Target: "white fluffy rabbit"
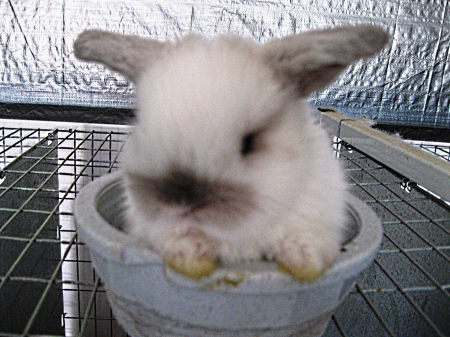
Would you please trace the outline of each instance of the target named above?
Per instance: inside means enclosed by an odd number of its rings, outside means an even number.
[[[370,24],[311,31],[286,37],[261,44],[233,35],[227,35],[209,39],[196,35],[190,35],[175,42],[165,42],[96,30],[88,30],[81,34],[75,43],[75,55],[80,59],[100,62],[125,75],[135,83],[137,88],[137,106],[135,128],[125,145],[122,161],[128,205],[126,232],[147,242],[149,247],[162,255],[165,262],[177,271],[196,279],[209,274],[218,266],[265,258],[275,260],[296,278],[303,281],[312,281],[321,275],[339,254],[345,230],[347,186],[343,171],[333,156],[329,138],[314,120],[305,99],[312,92],[324,88],[352,63],[379,52],[390,38],[383,30]]]

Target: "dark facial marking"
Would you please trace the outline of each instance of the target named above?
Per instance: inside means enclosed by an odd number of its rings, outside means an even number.
[[[178,170],[173,170],[169,175],[161,179],[154,180],[154,189],[158,199],[168,204],[181,205],[194,205],[198,207],[207,203],[210,195],[215,193],[213,192],[211,184],[206,180],[198,178],[193,174],[186,171]]]
[[[186,216],[193,214],[199,219],[205,218],[224,219],[228,219],[235,216],[242,216],[253,208],[253,193],[249,188],[243,185],[236,184],[219,181],[215,181],[197,176],[188,170],[178,169],[172,169],[165,177],[151,178],[136,176],[132,177],[134,182],[135,189],[144,199],[142,202],[151,204],[157,201],[162,205],[180,206],[186,210]],[[146,196],[152,196],[153,201],[149,200]]]
[[[255,142],[256,134],[254,133],[248,133],[243,137],[241,147],[241,154],[242,156],[246,156],[253,152],[255,148]]]

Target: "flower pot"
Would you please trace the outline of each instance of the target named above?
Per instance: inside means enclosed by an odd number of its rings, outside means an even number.
[[[243,264],[228,268],[220,268],[208,277],[195,281],[178,274],[166,266],[160,257],[141,242],[120,230],[124,217],[124,199],[121,172],[117,171],[97,179],[84,187],[76,199],[74,211],[78,231],[81,239],[89,248],[93,265],[104,282],[114,315],[125,330],[132,336],[243,337],[320,336],[325,330],[332,314],[351,288],[359,273],[371,264],[377,253],[382,239],[381,223],[375,214],[365,203],[354,197],[349,198],[347,207],[350,219],[347,241],[334,265],[322,276],[312,283],[301,283],[279,269],[276,263],[263,261]]]

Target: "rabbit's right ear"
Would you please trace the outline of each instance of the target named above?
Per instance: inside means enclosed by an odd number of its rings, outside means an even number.
[[[153,60],[157,59],[166,46],[165,43],[155,40],[143,38],[135,35],[125,35],[94,29],[87,30],[80,34],[74,43],[74,52],[76,57],[81,60],[99,62],[124,75],[131,80],[135,82],[146,67],[151,64]]]
[[[361,25],[357,26],[346,26],[328,29],[310,31],[270,41],[263,46],[262,52],[264,60],[272,67],[285,84],[294,87],[298,96],[305,97],[317,90],[323,89],[327,86],[350,65],[361,59],[372,56],[381,51],[390,39],[389,34],[382,28],[370,25]]]

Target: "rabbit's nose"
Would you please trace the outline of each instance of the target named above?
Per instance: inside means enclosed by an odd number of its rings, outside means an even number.
[[[157,200],[169,206],[174,206],[179,207],[182,215],[187,216],[193,216],[199,219],[215,219],[222,218],[229,221],[232,217],[241,217],[247,214],[255,207],[254,202],[254,192],[247,186],[233,183],[217,179],[213,179],[196,174],[189,170],[176,168],[171,170],[163,177],[148,180],[148,186]]]
[[[200,208],[207,205],[210,201],[214,192],[210,182],[206,179],[198,177],[194,174],[185,170],[172,170],[167,176],[161,179],[156,183],[155,190],[156,190],[158,199],[166,203],[170,204]]]

